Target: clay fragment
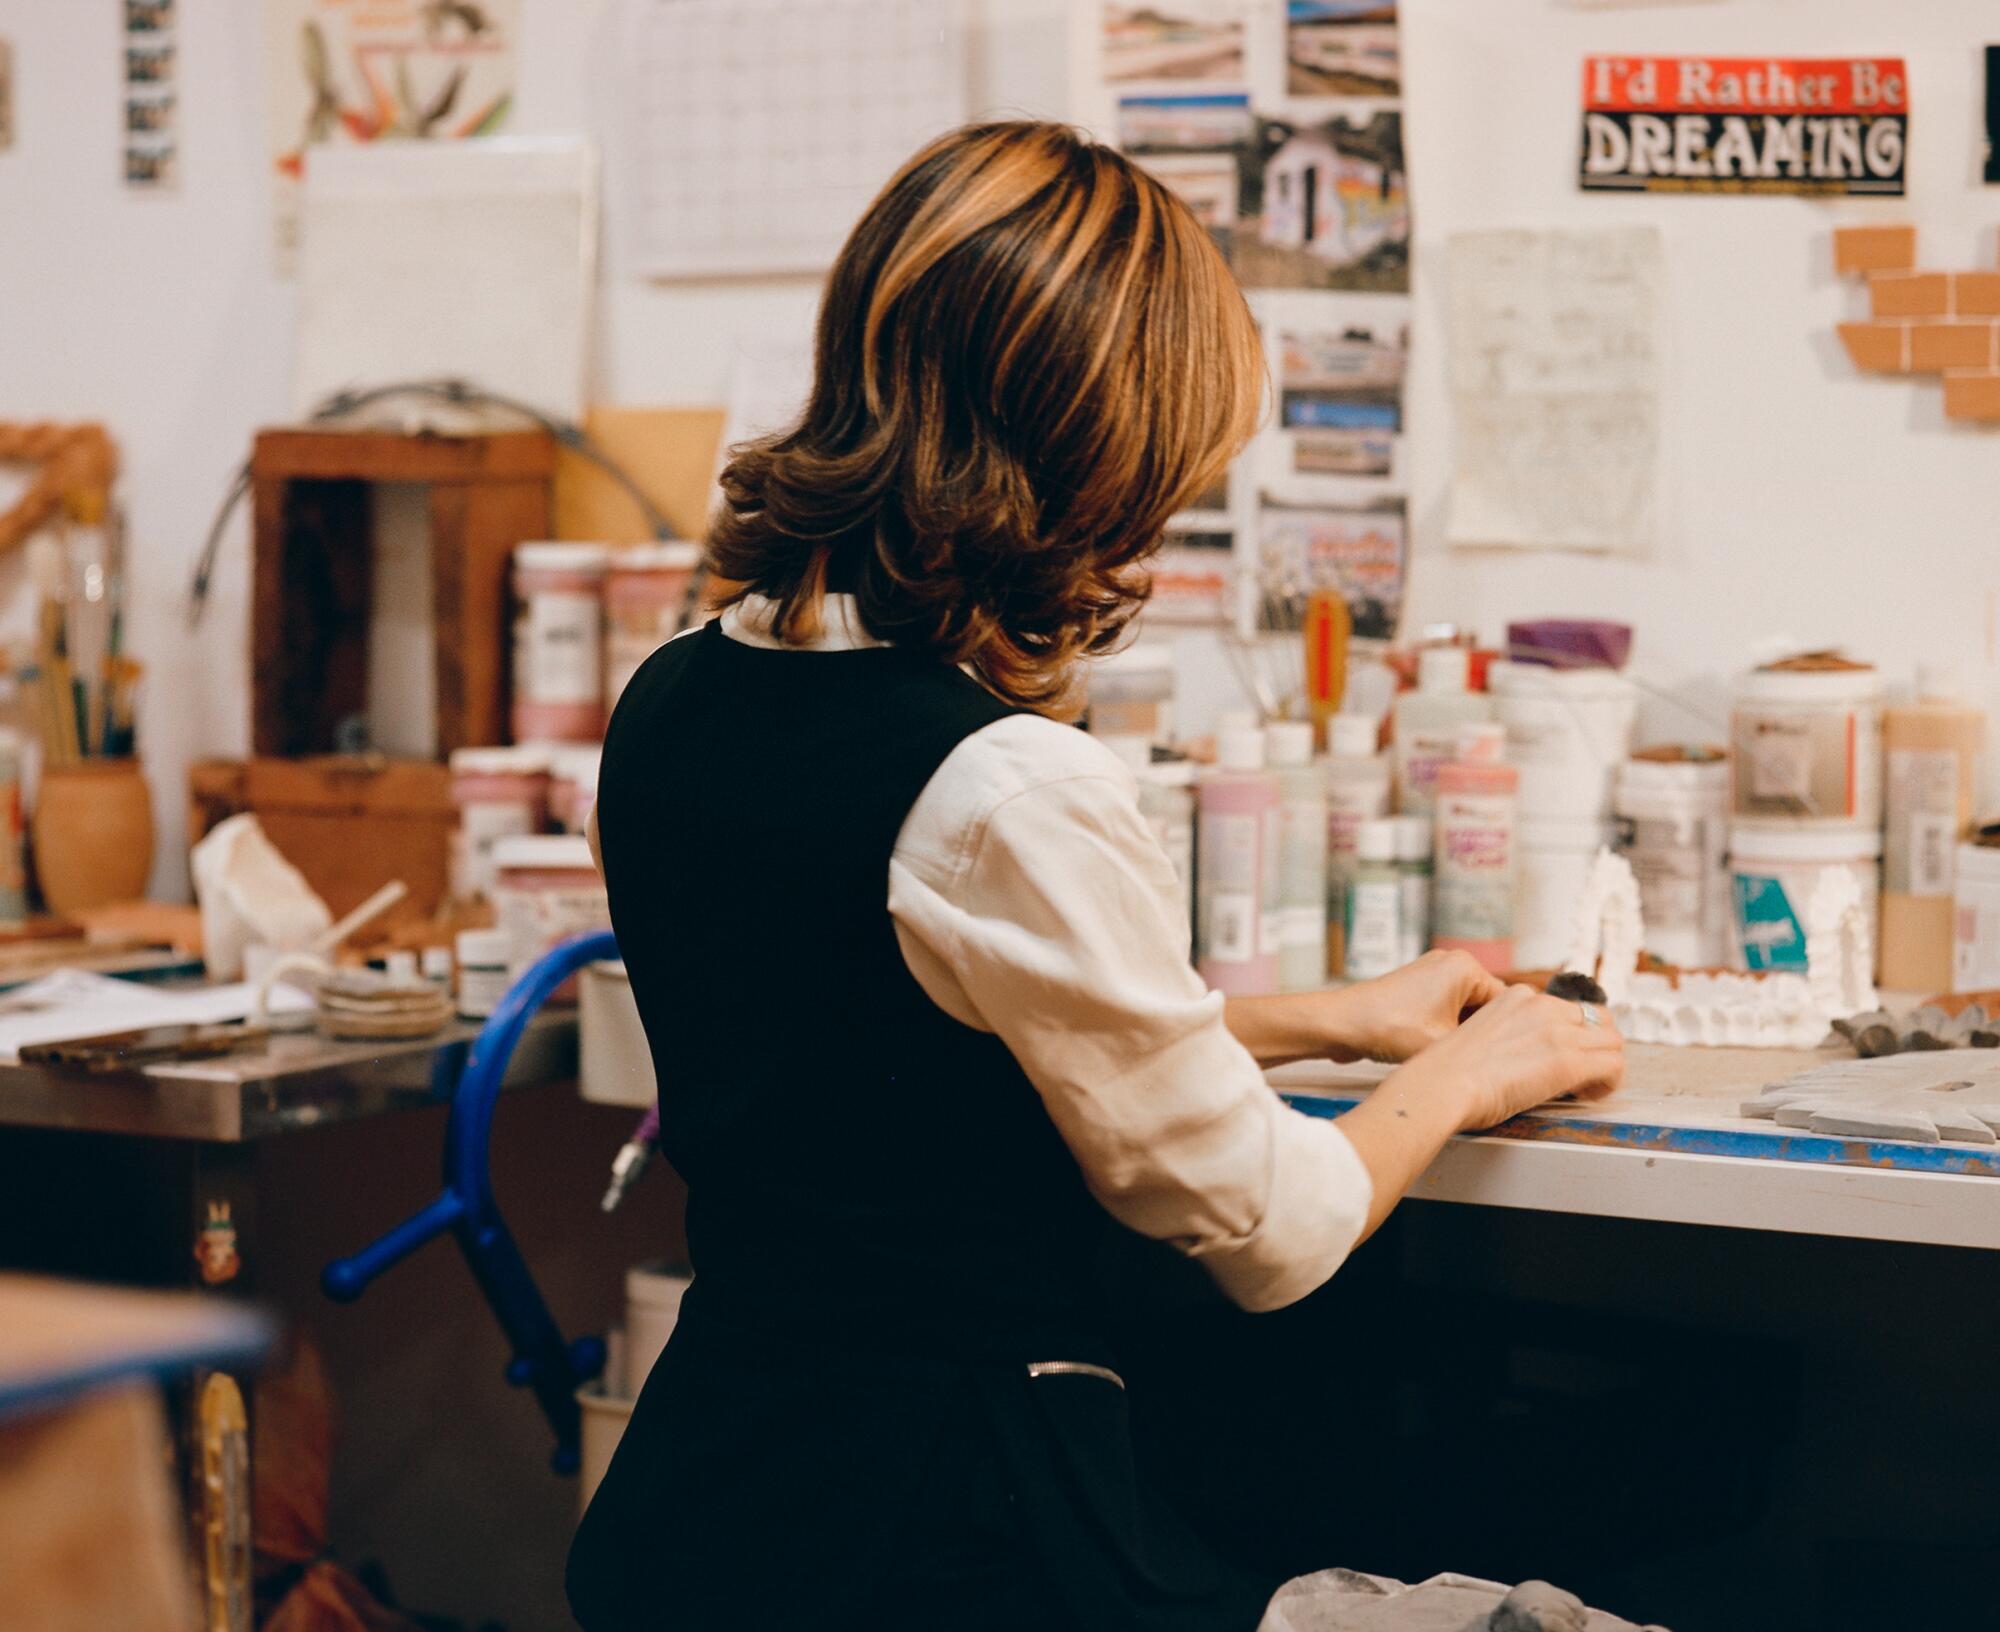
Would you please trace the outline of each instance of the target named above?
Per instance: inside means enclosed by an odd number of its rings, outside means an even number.
[[[1487,1623],[1490,1632],[1587,1632],[1589,1613],[1581,1599],[1544,1581],[1529,1580],[1513,1588],[1493,1611]]]

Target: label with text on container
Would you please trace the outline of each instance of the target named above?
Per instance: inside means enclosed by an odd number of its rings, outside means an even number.
[[[1807,59],[1593,56],[1585,58],[1579,180],[1584,190],[1903,196],[1909,113],[1908,78],[1902,58]]]
[[[1504,942],[1514,935],[1516,880],[1513,795],[1448,793],[1441,796],[1438,811],[1433,939]]]
[[[1953,886],[1955,853],[1960,827],[1960,754],[1948,749],[1893,749],[1886,754],[1887,776],[1884,887],[1889,892],[1936,896],[1950,895]]]
[[[1199,939],[1204,958],[1220,962],[1248,962],[1276,952],[1280,939],[1277,915],[1277,811],[1261,814],[1205,811],[1199,816],[1197,858]]]

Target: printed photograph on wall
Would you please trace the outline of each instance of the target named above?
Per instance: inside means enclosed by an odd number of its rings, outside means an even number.
[[[1393,97],[1401,94],[1397,10],[1394,0],[1288,0],[1286,41],[1287,91],[1292,96]]]
[[[1385,110],[1361,120],[1342,115],[1315,122],[1261,121],[1255,161],[1249,165],[1231,245],[1232,266],[1244,286],[1403,292],[1407,290],[1410,223],[1399,112]]]
[[[1298,476],[1388,476],[1392,470],[1397,437],[1402,427],[1402,390],[1407,345],[1401,331],[1383,338],[1369,328],[1355,326],[1332,332],[1282,330],[1278,342],[1278,425],[1288,444],[1286,464]]]
[[[1117,83],[1166,79],[1242,80],[1245,73],[1245,23],[1241,6],[1231,0],[1160,0],[1159,5],[1107,4],[1104,11],[1104,78]]]
[[[1142,615],[1149,624],[1220,625],[1232,621],[1235,550],[1234,530],[1182,525],[1195,519],[1197,512],[1186,512],[1171,523],[1162,546],[1148,564],[1154,588]]]
[[[125,0],[122,9],[123,102],[120,123],[123,177],[127,187],[140,193],[171,190],[177,183],[175,0]]]
[[[1254,591],[1254,627],[1261,632],[1302,628],[1306,603],[1315,591],[1329,589],[1339,592],[1350,606],[1355,637],[1388,639],[1393,636],[1400,613],[1406,575],[1406,520],[1404,499],[1396,496],[1368,506],[1290,506],[1266,502],[1260,515]]]

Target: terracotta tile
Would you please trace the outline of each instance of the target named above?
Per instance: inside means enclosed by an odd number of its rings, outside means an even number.
[[[1916,267],[1916,233],[1913,225],[1838,227],[1833,232],[1835,270],[1848,274],[1892,270],[1909,271]]]
[[[1868,276],[1871,315],[1876,318],[1939,317],[1950,315],[1951,280],[1949,273],[1875,272]]]
[[[2000,270],[1952,273],[1952,314],[1959,316],[2000,316]]]
[[[1984,369],[2000,365],[2000,349],[1996,349],[1996,331],[2000,331],[2000,324],[1993,321],[1945,321],[1913,323],[1910,327],[1909,367],[1914,372],[1935,372],[1954,368]]]
[[[1838,325],[1840,337],[1855,367],[1860,370],[1879,372],[1905,372],[1908,368],[1906,335],[1911,325],[1897,322],[1845,322]]]
[[[1962,371],[1945,373],[1943,382],[1945,415],[1950,419],[1969,421],[2000,422],[2000,371]]]

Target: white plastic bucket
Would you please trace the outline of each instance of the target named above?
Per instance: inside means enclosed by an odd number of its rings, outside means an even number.
[[[1954,988],[1961,991],[1979,991],[2000,988],[2000,849],[1963,844],[1957,848],[1954,890]]]
[[[1559,967],[1569,954],[1576,933],[1578,909],[1597,853],[1611,841],[1611,827],[1603,821],[1521,821],[1517,831],[1519,878],[1516,910],[1514,962],[1522,970]]]
[[[1714,968],[1731,962],[1732,896],[1727,864],[1730,785],[1729,765],[1724,757],[1705,760],[1634,758],[1620,768],[1613,804],[1621,823],[1621,845],[1640,887],[1646,951],[1681,968]]]
[[[1625,675],[1608,669],[1561,669],[1499,660],[1488,667],[1488,685],[1496,717],[1507,732],[1507,759],[1520,771],[1519,814],[1523,820],[1600,820],[1610,815],[1613,776],[1630,751],[1637,707],[1636,687]]]
[[[1773,970],[1802,973],[1807,969],[1806,914],[1815,889],[1828,872],[1841,868],[1853,873],[1867,908],[1872,945],[1878,929],[1882,841],[1880,829],[1782,826],[1739,823],[1731,830],[1730,849],[1738,966],[1754,972]]]
[[[1733,812],[1740,821],[1811,823],[1831,828],[1880,827],[1883,816],[1881,677],[1874,669],[1845,670],[1757,670],[1742,678],[1733,712]]]
[[[580,980],[579,1092],[586,1101],[643,1108],[655,1103],[657,1088],[653,1059],[623,961],[609,960],[587,965]]]
[[[633,1266],[627,1273],[623,1390],[635,1399],[677,1324],[683,1298],[692,1280],[683,1268],[661,1260]]]

